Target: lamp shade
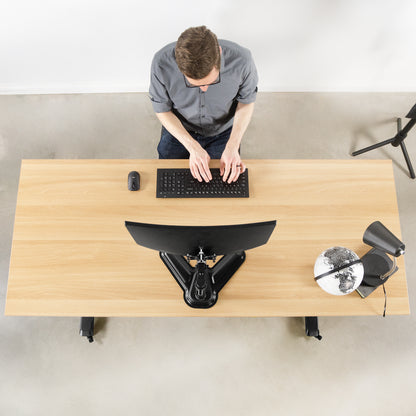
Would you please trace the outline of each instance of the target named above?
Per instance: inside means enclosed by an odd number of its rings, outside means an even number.
[[[403,254],[405,249],[405,245],[379,221],[376,221],[369,225],[364,233],[363,242],[386,253],[390,254],[397,257]]]

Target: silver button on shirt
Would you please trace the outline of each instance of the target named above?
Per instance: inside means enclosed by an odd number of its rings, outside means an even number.
[[[220,83],[208,87],[207,91],[203,92],[200,88],[186,88],[184,77],[177,66],[175,58],[175,48],[176,42],[169,44],[156,53],[153,59],[151,69],[151,79],[149,94],[155,113],[161,113],[171,111],[178,117],[186,129],[206,137],[218,134],[232,126],[236,107],[239,102],[248,104],[255,101],[257,92],[258,74],[253,60],[249,50],[227,40],[218,40],[222,49],[220,73],[221,79]]]

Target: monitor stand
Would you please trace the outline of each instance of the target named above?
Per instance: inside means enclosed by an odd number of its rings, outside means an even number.
[[[224,255],[213,267],[209,267],[206,262],[208,260],[215,260],[215,256],[205,256],[201,248],[198,256],[188,256],[186,260],[182,255],[171,254],[166,252],[160,252],[160,256],[163,261],[184,292],[184,300],[190,307],[197,308],[210,308],[215,304],[218,298],[218,294],[245,260],[246,255],[244,251]],[[194,268],[189,264],[189,260],[193,260],[197,259],[197,263]]]

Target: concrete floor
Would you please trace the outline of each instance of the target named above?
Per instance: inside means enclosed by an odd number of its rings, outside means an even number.
[[[332,318],[320,318],[322,342],[304,336],[303,318],[121,318],[99,319],[96,324],[99,331],[92,345],[78,335],[78,318],[6,317],[0,315],[0,415],[178,415],[182,414],[215,415],[415,415],[416,316]],[[82,95],[0,96],[0,208],[1,212],[0,309],[4,309],[20,164],[21,158],[154,158],[160,129],[146,94],[97,94]],[[350,151],[387,139],[395,134],[397,116],[404,116],[415,102],[415,93],[261,93],[258,98],[254,116],[243,142],[242,153],[244,158],[297,158],[350,159]],[[358,157],[380,159],[393,159],[403,239],[407,249],[405,257],[411,310],[414,310],[416,257],[416,181],[410,179],[400,149],[389,146]],[[416,168],[416,128],[405,141]]]

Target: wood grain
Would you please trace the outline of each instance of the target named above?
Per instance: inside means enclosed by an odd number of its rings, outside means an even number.
[[[381,315],[385,299],[381,288],[364,300],[355,293],[341,297],[331,296],[320,289],[313,279],[313,266],[318,255],[327,248],[338,245],[348,247],[361,256],[370,248],[362,242],[363,232],[372,221],[379,220],[400,238],[401,234],[393,172],[391,161],[365,160],[247,160],[250,182],[250,199],[155,199],[156,169],[166,167],[188,167],[187,160],[23,160],[18,194],[5,315],[100,316],[274,316]],[[209,310],[192,309],[183,302],[183,293],[161,261],[157,252],[136,245],[124,225],[124,220],[175,225],[218,225],[275,220],[277,226],[267,245],[248,251],[246,261],[220,293],[218,303]],[[403,257],[398,259],[399,271],[385,284],[388,295],[387,314],[409,314],[409,307],[404,262]],[[140,171],[141,191],[131,192],[127,191],[127,173],[132,170]],[[213,167],[218,166],[218,161],[212,161]]]

